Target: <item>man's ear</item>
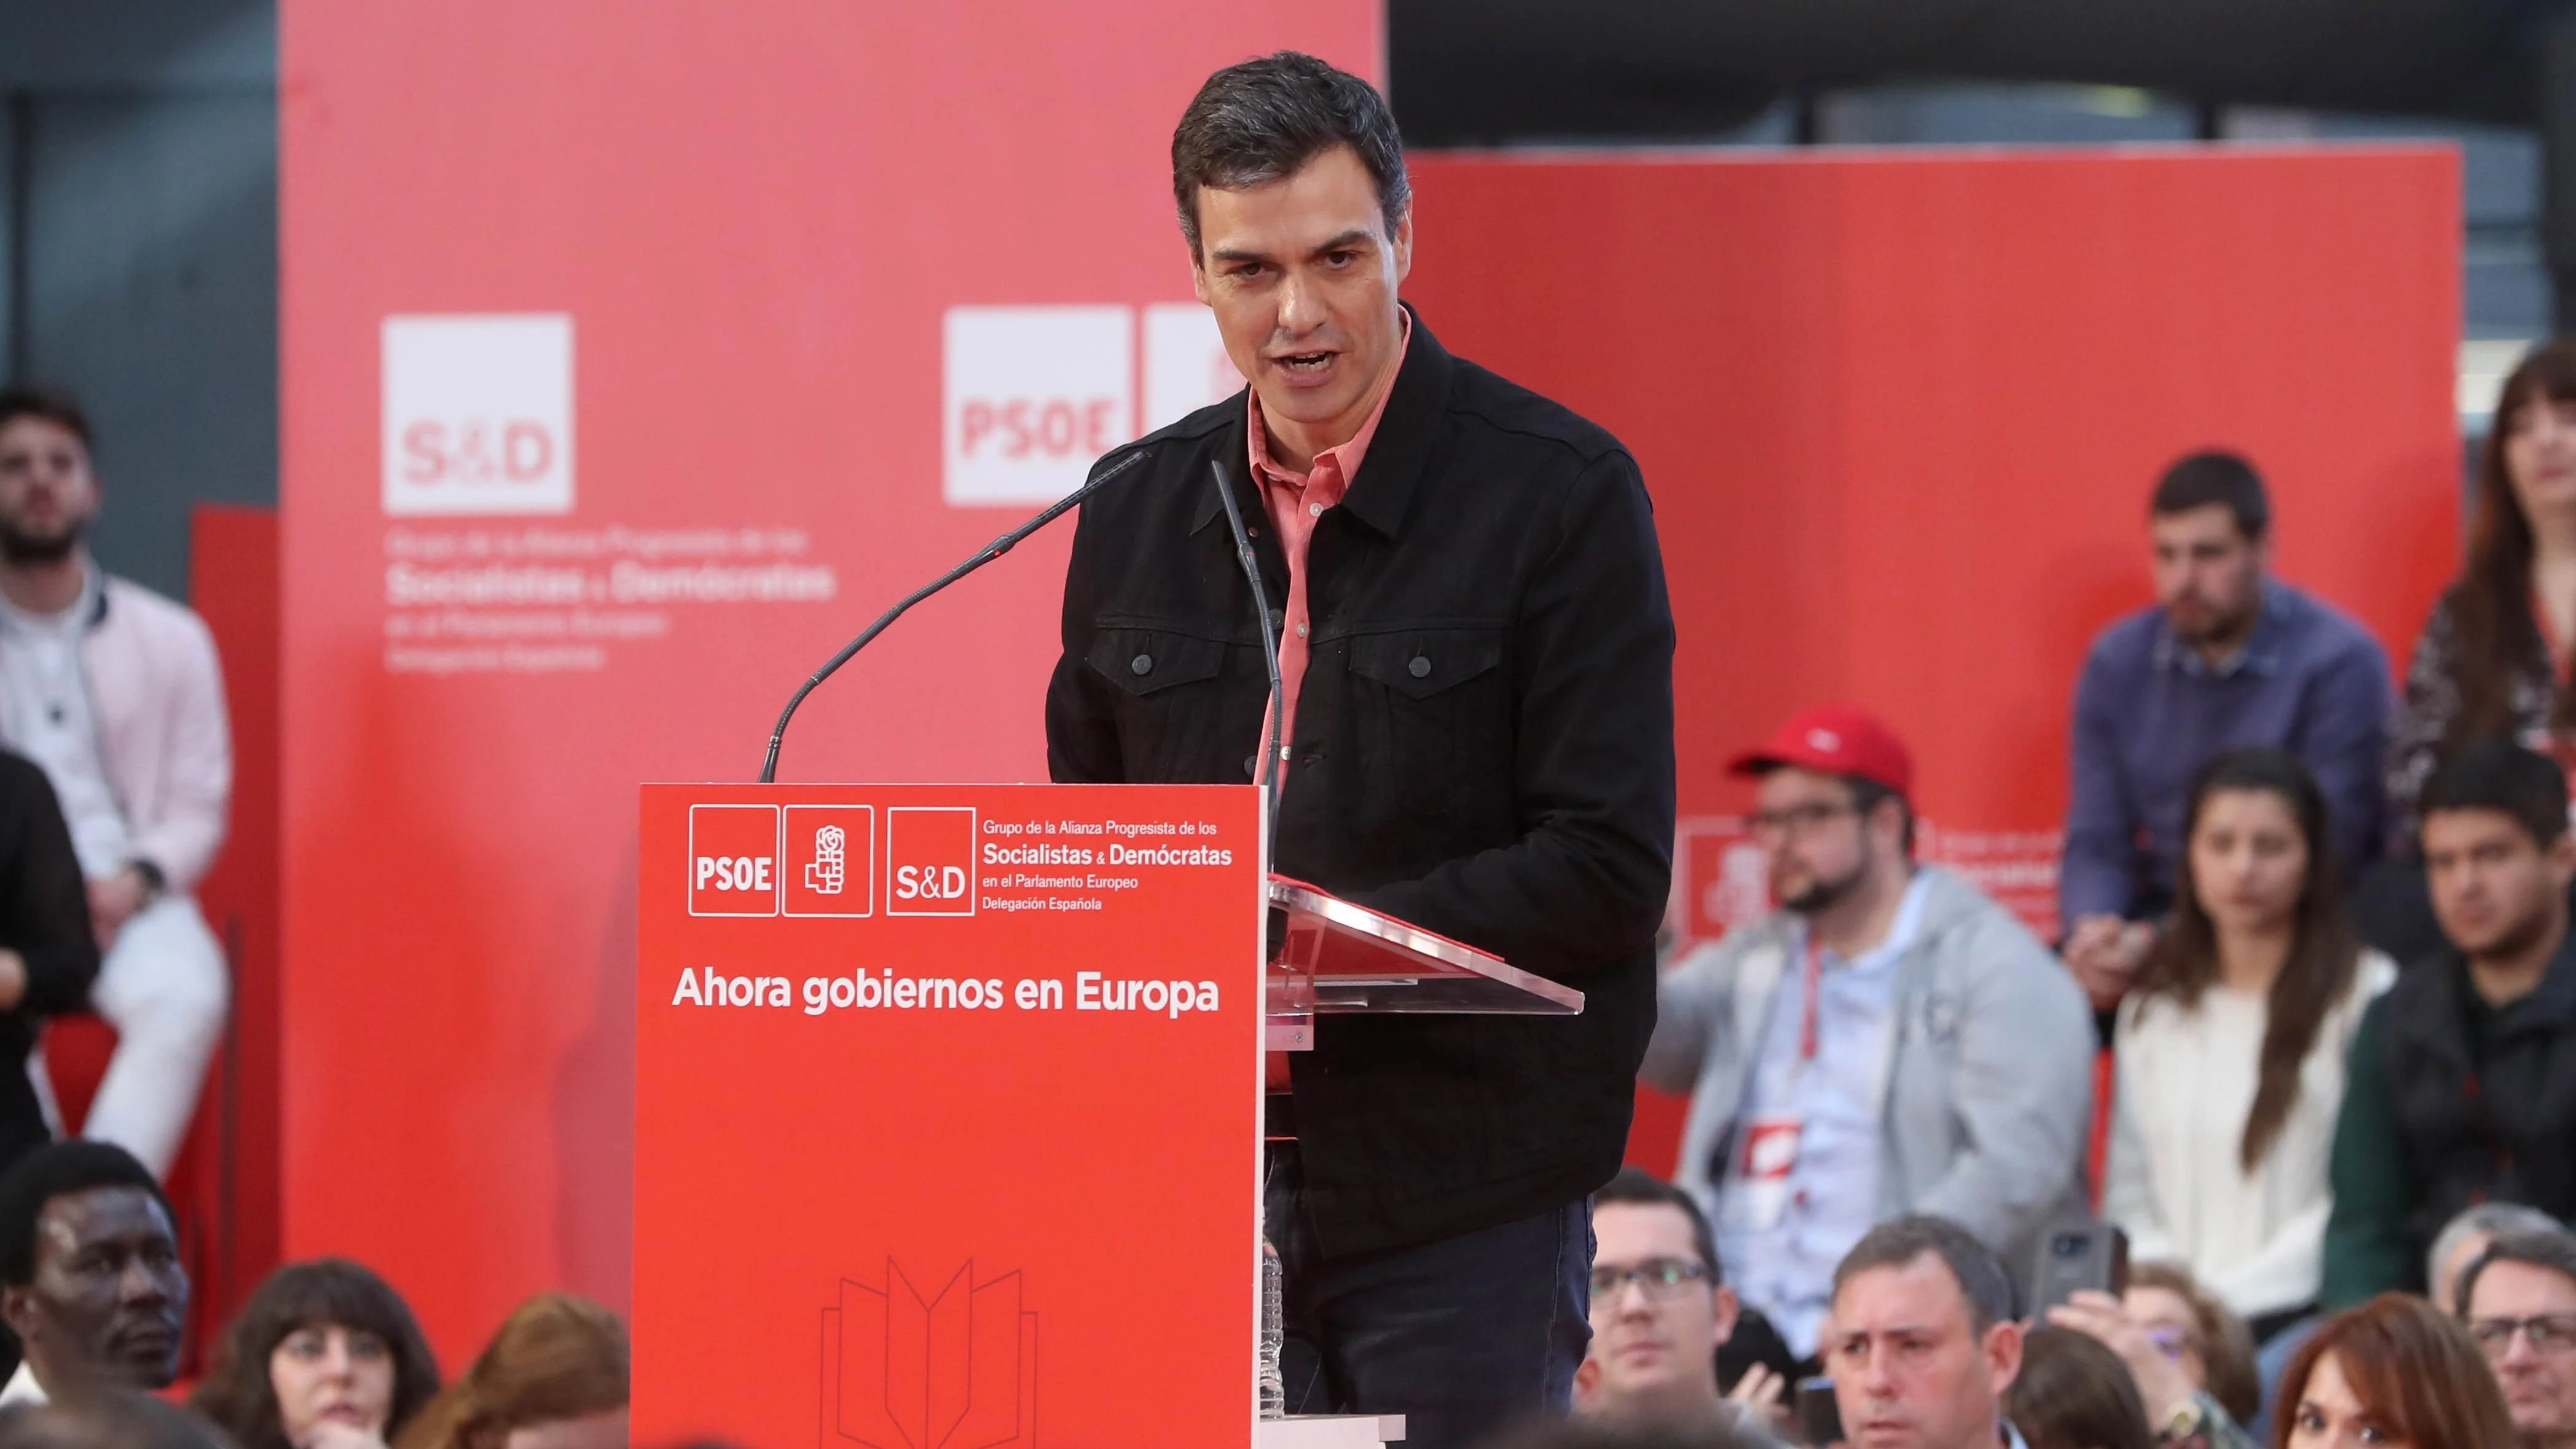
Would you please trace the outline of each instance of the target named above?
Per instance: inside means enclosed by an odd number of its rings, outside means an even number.
[[[32,1339],[34,1323],[32,1284],[0,1287],[0,1318],[23,1343]]]
[[[1399,283],[1408,278],[1413,259],[1415,234],[1414,225],[1414,205],[1409,199],[1405,212],[1396,222],[1391,230],[1390,242],[1393,253],[1394,279]]]
[[[1994,1394],[2000,1400],[2018,1376],[2024,1349],[2024,1328],[2019,1322],[2003,1321],[1995,1324],[1988,1330],[1982,1345]]]
[[[1738,1295],[1730,1288],[1721,1286],[1714,1289],[1714,1341],[1721,1346],[1729,1341],[1740,1318],[1741,1307]]]
[[[2550,843],[2545,852],[2551,872],[2563,892],[2576,877],[2576,834],[2563,833]]]

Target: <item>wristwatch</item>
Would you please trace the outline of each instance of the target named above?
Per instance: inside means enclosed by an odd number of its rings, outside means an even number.
[[[129,862],[129,867],[144,882],[146,889],[144,904],[149,904],[167,893],[168,884],[166,875],[156,863],[146,858],[137,857]]]

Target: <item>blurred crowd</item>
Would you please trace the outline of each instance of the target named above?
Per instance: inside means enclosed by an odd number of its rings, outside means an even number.
[[[1673,1182],[1630,1170],[1596,1197],[1591,1350],[1578,1380],[1579,1420],[1531,1443],[1845,1443],[1876,1449],[2178,1449],[2561,1446],[2576,1437],[2576,1101],[2576,849],[2567,763],[2576,734],[2576,344],[2535,348],[2505,381],[2481,459],[2464,566],[2425,620],[2400,683],[2364,627],[2270,569],[2271,505],[2255,465],[2223,451],[2181,458],[2153,485],[2145,515],[2157,601],[2099,635],[2075,684],[2058,937],[2050,944],[1964,878],[1915,859],[1912,756],[1896,728],[1850,705],[1812,707],[1731,763],[1756,789],[1747,827],[1765,857],[1774,911],[1667,959],[1644,1080],[1691,1099]]]

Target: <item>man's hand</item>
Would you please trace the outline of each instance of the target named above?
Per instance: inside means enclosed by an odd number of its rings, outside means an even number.
[[[2085,1333],[2111,1348],[2131,1370],[2152,1425],[2161,1427],[2190,1402],[2198,1390],[2181,1363],[2163,1352],[2117,1298],[2101,1292],[2078,1291],[2067,1304],[2049,1310],[2047,1317],[2051,1325]]]
[[[0,1011],[14,1010],[24,1001],[29,982],[24,958],[15,950],[0,948]]]
[[[1750,1365],[1724,1397],[1729,1401],[1747,1409],[1775,1416],[1783,1403],[1787,1383],[1780,1375],[1763,1364],[1755,1363]]]
[[[129,866],[112,876],[89,882],[88,891],[95,934],[102,949],[108,947],[125,924],[148,903],[152,891],[149,883],[138,870]]]
[[[2127,922],[2113,916],[2097,914],[2079,918],[2065,940],[2062,953],[2066,964],[2096,1010],[2109,1011],[2121,1001],[2155,941],[2154,928],[2142,922]]]

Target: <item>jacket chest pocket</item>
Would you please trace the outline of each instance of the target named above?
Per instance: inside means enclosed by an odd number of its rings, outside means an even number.
[[[1346,730],[1371,780],[1389,783],[1407,809],[1446,814],[1493,802],[1495,781],[1511,779],[1512,705],[1502,626],[1428,627],[1351,636],[1346,645]]]
[[[1103,625],[1095,635],[1085,662],[1118,689],[1117,716],[1121,747],[1133,779],[1168,780],[1202,754],[1221,722],[1222,679],[1228,646],[1223,642],[1160,628]]]

